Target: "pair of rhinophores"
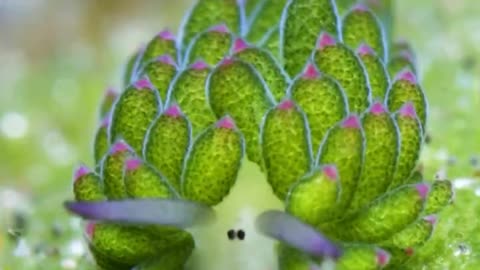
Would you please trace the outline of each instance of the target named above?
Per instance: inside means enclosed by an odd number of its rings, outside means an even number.
[[[416,167],[426,131],[427,100],[417,78],[413,51],[407,44],[393,42],[389,33],[389,0],[371,2],[378,17],[364,4],[339,10],[334,0],[262,0],[258,1],[200,0],[189,13],[178,38],[168,31],[160,33],[130,59],[126,72],[124,90],[118,97],[109,96],[102,105],[101,116],[104,120],[95,137],[95,171],[80,166],[74,177],[75,202],[65,204],[69,210],[89,220],[86,232],[87,243],[98,266],[104,269],[183,269],[184,265],[189,269],[275,269],[276,264],[282,270],[326,269],[333,260],[338,269],[370,269],[402,267],[430,238],[437,220],[436,214],[452,200],[451,184],[447,181],[436,181],[428,185]]]

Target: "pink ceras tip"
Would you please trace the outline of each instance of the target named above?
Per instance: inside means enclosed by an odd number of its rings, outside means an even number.
[[[231,117],[227,116],[225,116],[217,122],[216,126],[220,128],[229,129],[234,129],[235,127],[235,125],[234,121]]]
[[[364,12],[368,11],[369,10],[367,6],[366,5],[362,3],[359,3],[355,5],[353,9],[353,11]]]
[[[165,115],[166,115],[173,118],[177,118],[181,116],[182,115],[182,111],[181,111],[179,106],[175,104],[169,107],[165,110]]]
[[[361,126],[359,118],[355,115],[350,115],[352,116],[348,116],[344,121],[343,120],[342,127],[346,128],[359,129]]]
[[[113,87],[108,87],[105,93],[105,96],[108,97],[116,97],[118,93],[116,89]]]
[[[437,223],[438,219],[436,215],[428,215],[430,216],[425,216],[423,219],[428,222],[432,225],[435,225]]]
[[[326,48],[324,47],[334,46],[336,43],[336,41],[334,37],[327,33],[322,33],[319,38],[317,44],[317,49],[319,49],[320,50]]]
[[[429,187],[428,185],[424,183],[421,183],[416,185],[416,189],[419,195],[423,200],[426,199],[427,196],[430,188]]]
[[[191,67],[192,69],[197,70],[204,70],[208,68],[209,68],[209,66],[205,61],[201,60],[198,60],[192,64]]]
[[[376,102],[371,106],[370,110],[370,114],[371,113],[375,115],[380,115],[386,113],[386,110],[384,106],[381,102]]]
[[[234,53],[238,53],[242,51],[243,51],[249,47],[248,43],[243,39],[241,38],[237,38],[234,42],[233,47],[233,51]]]
[[[416,111],[414,106],[412,102],[407,102],[409,103],[404,104],[399,111],[400,115],[404,117],[412,118],[416,118]]]
[[[174,35],[171,31],[167,30],[166,30],[159,32],[157,36],[162,39],[167,40],[175,40],[175,36]]]
[[[123,141],[119,141],[115,143],[114,143],[110,150],[110,153],[113,154],[114,154],[127,151],[131,149],[130,148],[127,143],[126,143]]]
[[[85,229],[86,236],[87,236],[89,240],[92,240],[95,232],[95,224],[96,226],[95,222],[91,221],[90,221],[86,224]]]
[[[111,116],[110,113],[106,113],[108,114],[102,119],[101,123],[101,127],[106,128],[110,125],[111,120]]]
[[[406,81],[412,84],[416,84],[417,82],[417,80],[415,74],[411,71],[407,69],[408,70],[401,71],[396,77],[397,81],[398,80]]]
[[[338,172],[336,166],[332,165],[327,165],[325,166],[324,166],[322,170],[323,170],[324,175],[330,180],[335,181],[338,179]]]
[[[286,99],[284,100],[280,103],[278,104],[277,108],[281,110],[288,110],[293,109],[295,105],[293,101],[289,99]]]
[[[307,79],[314,79],[319,77],[320,76],[320,72],[317,69],[313,63],[309,63],[305,68],[305,69],[302,76]]]
[[[221,25],[217,25],[210,28],[209,30],[214,32],[225,33],[229,33],[229,31],[228,27],[224,24],[219,24]]]
[[[387,265],[389,263],[390,259],[390,254],[386,252],[386,251],[382,249],[378,249],[376,252],[376,259],[377,265],[383,267]]]
[[[369,46],[366,44],[362,44],[358,47],[357,52],[357,54],[361,56],[369,55],[373,55],[374,53],[373,49]]]
[[[74,182],[81,178],[82,177],[90,173],[91,171],[87,166],[82,164],[82,165],[79,166],[74,173]]]
[[[140,79],[135,82],[134,83],[135,88],[139,90],[144,89],[153,89],[153,85],[151,83],[146,77]]]
[[[234,59],[231,57],[225,57],[222,61],[221,59],[220,65],[222,66],[226,66],[230,65],[234,63]]]
[[[167,64],[173,66],[175,66],[175,61],[170,55],[166,54],[164,55],[162,55],[156,58],[156,61],[162,63]]]
[[[138,158],[130,158],[125,161],[125,167],[127,171],[130,171],[138,169],[142,163],[142,161]]]

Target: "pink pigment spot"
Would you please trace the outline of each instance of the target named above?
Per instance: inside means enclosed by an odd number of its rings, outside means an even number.
[[[295,105],[293,101],[289,99],[286,99],[284,100],[280,103],[278,104],[277,108],[280,110],[288,110],[293,109]]]
[[[105,93],[105,96],[108,97],[116,97],[118,94],[117,90],[113,87],[108,87]]]
[[[90,173],[91,171],[87,166],[82,164],[82,165],[79,166],[74,173],[74,183],[82,177]]]
[[[194,62],[191,66],[192,69],[197,70],[204,70],[210,67],[208,65],[205,61],[202,60],[198,60]]]
[[[96,226],[95,222],[91,221],[90,221],[86,224],[85,231],[86,235],[89,240],[92,240],[94,235],[95,229],[95,224]]]
[[[222,66],[226,66],[230,65],[234,63],[234,59],[231,57],[225,57],[222,61],[221,59],[220,65]]]
[[[224,24],[219,24],[221,25],[217,25],[210,28],[210,31],[222,33],[229,33],[229,31],[228,27]]]
[[[233,119],[229,116],[225,116],[217,122],[216,126],[220,128],[229,129],[235,129],[235,123]]]
[[[111,119],[110,113],[109,113],[102,119],[101,123],[101,127],[106,128],[110,125]]]
[[[372,48],[368,45],[364,43],[357,48],[357,54],[361,56],[369,55],[373,55],[375,53]]]
[[[134,83],[135,88],[139,90],[146,89],[153,89],[153,85],[151,83],[146,77],[140,79],[135,82]]]
[[[432,225],[435,225],[436,224],[438,219],[436,215],[430,215],[423,218],[423,219],[428,222]]]
[[[175,36],[174,35],[171,31],[167,30],[163,30],[165,31],[161,31],[157,36],[162,39],[165,40],[175,40]]]
[[[320,76],[320,72],[317,69],[313,63],[308,63],[304,71],[302,77],[308,79],[315,79],[319,77]]]
[[[401,71],[396,77],[397,80],[407,81],[408,82],[411,84],[417,84],[417,80],[415,74],[411,71],[407,69],[408,70]]]
[[[385,108],[381,102],[376,102],[371,106],[370,110],[370,114],[371,113],[374,115],[380,115],[386,113],[386,109]]]
[[[344,120],[342,124],[342,127],[346,128],[359,129],[361,126],[359,118],[355,115],[351,115]]]
[[[414,249],[411,247],[409,247],[405,249],[405,254],[408,256],[413,256],[414,254]]]
[[[412,118],[416,118],[416,111],[414,106],[412,102],[408,102],[404,104],[399,111],[400,115],[404,117]]]
[[[130,158],[125,161],[125,167],[127,171],[132,171],[138,169],[142,163],[142,160],[138,158]]]
[[[175,66],[175,61],[170,55],[166,54],[161,56],[160,56],[155,59],[155,61],[166,64],[173,66]]]
[[[361,3],[358,3],[353,9],[353,11],[361,12],[365,12],[368,11],[368,7],[365,5]]]
[[[334,181],[338,180],[338,172],[336,166],[332,165],[327,165],[322,168],[323,172],[323,173],[329,180]]]
[[[377,265],[383,267],[387,265],[389,263],[390,259],[390,254],[385,251],[381,249],[378,249],[376,252],[376,257]]]
[[[181,111],[179,106],[176,104],[174,104],[166,109],[165,114],[165,115],[169,116],[173,118],[177,118],[181,116],[182,115],[182,111]]]
[[[324,49],[325,47],[334,46],[336,43],[336,41],[334,37],[327,33],[321,33],[317,43],[317,49],[320,50]]]
[[[116,154],[122,152],[124,152],[130,150],[130,148],[126,142],[122,141],[116,141],[118,142],[114,143],[110,150],[111,155],[112,154]]]
[[[428,185],[424,183],[421,183],[416,185],[416,189],[419,195],[423,200],[426,199],[427,196],[430,188],[429,187]]]
[[[249,46],[247,42],[243,39],[242,38],[238,38],[234,41],[233,50],[234,53],[238,53],[248,48]]]

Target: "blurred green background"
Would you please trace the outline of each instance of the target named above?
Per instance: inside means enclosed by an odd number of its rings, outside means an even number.
[[[123,65],[127,56],[156,33],[166,27],[176,31],[184,13],[194,1],[145,0],[141,1],[89,0],[0,0],[0,270],[25,269],[87,269],[79,221],[68,216],[61,206],[62,201],[71,197],[71,168],[81,161],[91,164],[92,157],[91,141],[97,122],[97,106],[106,87],[119,85]],[[422,254],[411,262],[412,269],[480,269],[480,189],[479,181],[480,127],[480,64],[480,2],[473,0],[398,0],[395,7],[395,36],[408,39],[416,50],[421,76],[430,104],[429,132],[432,140],[423,150],[423,159],[427,178],[446,177],[453,180],[457,189],[456,203],[443,213],[433,239],[424,253],[435,251],[437,260],[424,265]]]

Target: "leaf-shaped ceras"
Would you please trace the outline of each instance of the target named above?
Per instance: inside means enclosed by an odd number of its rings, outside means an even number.
[[[368,45],[362,44],[357,50],[357,54],[361,60],[367,72],[373,101],[384,101],[388,89],[390,84],[390,79],[387,71],[382,60],[375,53]]]
[[[287,99],[281,102],[277,107],[272,109],[266,114],[262,129],[261,137],[262,153],[267,176],[267,180],[270,184],[274,192],[280,199],[284,200],[288,191],[292,185],[311,169],[313,161],[309,135],[306,117],[296,106],[292,101]]]
[[[320,0],[316,1],[306,0],[292,0],[287,3],[284,9],[280,28],[281,58],[284,63],[285,70],[291,77],[299,73],[309,58],[313,49],[315,48],[315,43],[320,32],[325,31],[336,35],[339,31],[338,26],[339,24],[334,1],[330,0]]]
[[[262,164],[259,139],[260,131],[260,125],[265,114],[273,105],[273,99],[264,81],[255,69],[249,64],[237,59],[225,58],[212,72],[207,81],[207,96],[210,106],[217,117],[221,117],[225,115],[229,115],[234,119],[237,126],[243,134],[246,141],[248,158],[258,164]]]
[[[137,153],[141,153],[144,139],[147,130],[153,120],[161,110],[161,104],[158,95],[154,89],[153,85],[146,79],[141,79],[126,89],[121,95],[115,105],[113,111],[112,120],[109,131],[110,135],[110,142],[113,143],[119,139],[124,139],[133,149]]]
[[[244,153],[244,140],[242,135],[237,129],[233,120],[229,116],[225,116],[214,125],[207,129],[196,138],[187,157],[182,177],[182,192],[185,197],[191,200],[200,202],[209,205],[215,205],[221,202],[235,183]]]
[[[171,82],[177,72],[177,67],[175,62],[171,55],[162,55],[150,61],[146,64],[144,68],[141,72],[142,75],[146,75],[152,84],[155,90],[158,91],[158,94],[161,100],[165,102],[169,88]]]
[[[194,38],[187,49],[186,56],[184,60],[184,65],[192,64],[194,62],[200,60],[204,61],[210,65],[215,65],[228,54],[233,42],[233,38],[232,34],[228,28],[224,24],[220,24],[210,28],[206,31],[199,34]]]
[[[318,39],[317,48],[314,52],[313,58],[320,71],[331,76],[339,82],[346,94],[351,112],[360,113],[367,109],[370,104],[371,98],[371,92],[367,74],[360,60],[355,53],[344,44],[337,42],[334,37],[327,33],[322,33]]]

